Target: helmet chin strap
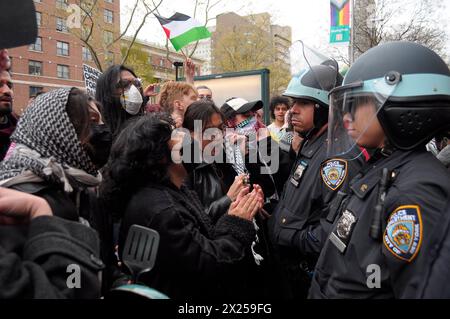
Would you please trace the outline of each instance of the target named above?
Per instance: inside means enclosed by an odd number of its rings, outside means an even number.
[[[381,154],[385,156],[385,157],[389,157],[396,149],[396,147],[395,147],[391,144],[387,138],[385,140],[384,146],[380,148],[380,150]]]
[[[370,161],[376,161],[382,157],[388,157],[392,155],[397,148],[392,145],[388,140],[389,139],[385,139],[385,142],[383,146],[381,146],[373,148],[369,148],[365,147],[365,148],[368,152],[370,156]]]

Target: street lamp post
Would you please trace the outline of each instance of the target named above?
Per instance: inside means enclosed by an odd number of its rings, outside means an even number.
[[[172,64],[175,66],[175,80],[178,81],[179,81],[179,79],[183,76],[180,76],[179,71],[180,67],[183,67],[183,62],[176,61]]]

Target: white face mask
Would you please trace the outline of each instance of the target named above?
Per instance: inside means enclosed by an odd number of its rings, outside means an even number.
[[[143,102],[143,98],[139,90],[133,85],[131,85],[129,89],[130,90],[125,91],[123,95],[122,95],[120,99],[121,105],[125,108],[126,112],[132,115],[136,115],[139,112]]]

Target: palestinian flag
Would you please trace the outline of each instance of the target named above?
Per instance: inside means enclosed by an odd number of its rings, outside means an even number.
[[[189,43],[197,41],[202,39],[209,38],[211,35],[207,28],[200,23],[196,20],[186,15],[177,12],[169,18],[164,18],[155,14],[165,32],[167,37],[171,42],[174,48],[178,51]]]

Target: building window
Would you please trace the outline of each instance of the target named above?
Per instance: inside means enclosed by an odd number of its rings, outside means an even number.
[[[112,43],[113,41],[113,33],[109,31],[104,31],[103,34],[103,39],[105,44],[108,45]]]
[[[113,0],[105,0],[106,3],[113,3]]]
[[[41,37],[37,37],[35,43],[30,45],[29,48],[29,50],[38,51],[42,52],[42,39]]]
[[[160,67],[164,67],[164,60],[162,59],[160,59],[159,67],[160,65]]]
[[[82,57],[83,61],[92,61],[93,59],[91,52],[88,48],[84,47],[82,47]]]
[[[66,9],[68,4],[68,0],[56,0],[56,7],[62,9]]]
[[[57,41],[57,55],[62,56],[69,56],[69,43],[60,41]]]
[[[29,89],[29,97],[32,97],[41,92],[43,92],[44,87],[34,86],[30,86]]]
[[[57,65],[57,77],[63,79],[69,79],[70,74],[69,71],[69,66],[65,65]]]
[[[41,16],[42,18],[41,12],[36,12],[36,18],[37,26],[40,27],[41,27]]]
[[[62,18],[58,17],[56,19],[56,30],[60,32],[68,32],[68,28],[66,22],[66,20]]]
[[[113,11],[106,9],[104,11],[104,22],[109,23],[113,23]]]
[[[29,60],[29,75],[33,75],[38,76],[42,75],[42,62],[38,61]]]

